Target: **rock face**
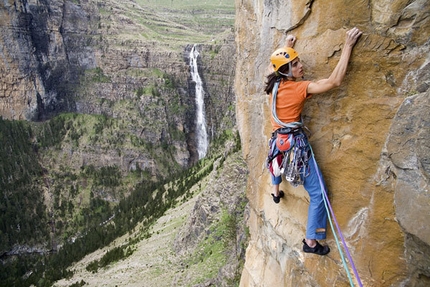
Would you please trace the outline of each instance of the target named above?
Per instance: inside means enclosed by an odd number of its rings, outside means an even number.
[[[50,3],[37,3],[33,1],[4,1],[0,7],[2,34],[2,65],[0,65],[0,72],[2,79],[0,111],[4,118],[13,119],[42,120],[50,117],[62,111],[72,111],[76,109],[73,97],[73,91],[76,86],[79,74],[83,69],[96,67],[96,60],[93,49],[88,49],[87,36],[85,40],[81,35],[85,34],[92,35],[91,30],[98,19],[93,6],[88,6],[89,10],[83,9],[79,6],[70,2],[58,1],[50,1]],[[80,25],[74,25],[75,21]]]
[[[245,206],[247,202],[243,191],[246,187],[246,183],[248,174],[242,158],[240,152],[217,161],[214,165],[214,170],[217,170],[217,175],[209,179],[207,183],[202,183],[206,186],[196,201],[187,221],[181,228],[177,234],[173,246],[175,253],[195,259],[198,255],[198,250],[202,248],[202,243],[210,236],[215,236],[217,241],[224,241],[222,253],[227,254],[225,265],[217,271],[217,276],[202,284],[191,286],[232,286],[232,282],[239,282],[241,268],[238,266],[244,257],[245,251],[243,247],[246,240],[244,217],[245,219],[249,210]],[[222,236],[214,234],[214,225],[221,222],[230,227],[223,229]],[[177,286],[184,286],[184,281],[177,281],[171,284]],[[179,278],[190,274],[187,274],[175,276]],[[228,215],[229,219],[226,224],[225,216]],[[227,143],[226,149],[231,148]],[[205,256],[210,256],[210,254],[205,254]],[[202,269],[197,271],[204,272]]]
[[[347,29],[356,26],[364,32],[353,51],[346,78],[340,87],[328,93],[314,96],[306,103],[304,113],[305,123],[313,133],[310,141],[325,178],[330,194],[330,200],[361,280],[364,286],[426,286],[430,283],[429,228],[425,219],[429,212],[428,148],[429,130],[428,126],[429,70],[429,1],[389,1],[357,2],[353,7],[344,1],[236,1],[237,14],[236,25],[237,59],[235,89],[237,96],[237,119],[243,143],[243,153],[250,171],[247,194],[251,207],[249,223],[251,236],[240,286],[349,286],[349,281],[341,262],[332,231],[328,233],[327,241],[332,250],[328,256],[322,257],[305,254],[301,251],[307,219],[308,195],[302,187],[294,188],[285,183],[280,184],[286,195],[279,205],[274,205],[270,195],[271,189],[270,176],[264,166],[270,130],[268,99],[263,90],[271,53],[284,44],[288,32],[298,37],[296,48],[304,65],[306,79],[316,80],[328,77],[338,61]]]

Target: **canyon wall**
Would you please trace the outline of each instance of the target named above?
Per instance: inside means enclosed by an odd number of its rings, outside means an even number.
[[[6,202],[12,202],[6,210],[15,216],[4,216],[6,223],[12,218],[25,223],[24,216],[38,209],[19,204],[20,200],[31,203],[27,192],[44,200],[46,209],[37,213],[47,212],[59,226],[53,229],[52,237],[61,242],[66,229],[72,228],[71,234],[77,234],[76,216],[94,200],[116,204],[143,182],[160,181],[188,168],[197,162],[195,83],[190,77],[189,54],[194,44],[201,55],[198,59],[199,72],[205,80],[205,105],[210,142],[216,141],[235,128],[234,94],[233,90],[235,45],[233,27],[235,13],[233,3],[216,8],[216,15],[210,18],[190,14],[180,3],[168,10],[154,2],[140,3],[135,1],[61,0],[7,0],[0,3],[0,119],[8,123],[21,121],[35,131],[26,138],[20,136],[20,130],[0,133],[0,137],[10,157],[0,157],[0,191]],[[43,238],[18,238],[17,234],[36,234],[22,231],[24,226],[3,224],[0,233],[11,239],[2,241],[0,254],[25,253],[20,251],[23,242],[29,245],[42,244],[48,251],[52,246]],[[43,181],[35,177],[36,187],[17,189],[22,177],[13,173],[28,175],[29,166],[15,156],[14,152],[23,143],[30,145],[32,162],[43,170]],[[96,172],[108,170],[110,175],[117,174],[120,180],[126,180],[135,173],[140,174],[125,185],[105,181],[98,187],[78,178],[86,168]],[[198,13],[214,13],[207,5]],[[66,204],[70,206],[69,214],[57,211],[64,208]],[[44,232],[51,228],[37,219]],[[26,196],[20,196],[20,191],[25,192]],[[193,20],[186,23],[183,18]]]
[[[211,27],[212,35],[204,35],[204,26],[197,32],[184,24],[174,22],[175,15],[165,15],[132,1],[117,2],[113,1],[31,1],[10,0],[0,3],[0,27],[2,36],[0,40],[0,114],[3,118],[12,120],[45,121],[65,112],[104,116],[122,123],[121,132],[129,134],[118,136],[123,139],[129,136],[155,147],[170,146],[175,166],[186,167],[197,161],[195,130],[195,115],[194,86],[190,77],[188,55],[194,41],[199,44],[197,48],[201,53],[200,62],[202,77],[207,76],[206,93],[206,106],[211,140],[217,137],[219,131],[228,120],[228,128],[234,126],[233,92],[231,87],[234,79],[234,57],[230,58],[226,65],[224,54],[231,55],[235,49],[233,32],[228,24]],[[160,156],[164,151],[144,152],[131,148],[122,148],[122,156],[116,149],[107,148],[100,157],[98,148],[85,143],[86,147],[76,152],[70,160],[72,166],[78,166],[90,162],[99,167],[107,162],[120,166],[124,172],[139,168],[151,170],[152,175],[162,172]],[[219,110],[232,110],[227,115]],[[219,12],[219,17],[226,17],[230,17]]]
[[[305,123],[312,132],[310,141],[328,187],[330,200],[363,286],[428,286],[430,282],[430,229],[425,221],[430,211],[429,176],[429,117],[428,113],[430,90],[429,64],[430,4],[426,0],[406,1],[344,1],[236,0],[236,33],[237,57],[235,88],[237,96],[237,120],[243,144],[243,153],[250,172],[247,193],[251,208],[249,223],[251,238],[246,254],[246,261],[241,280],[241,286],[350,286],[332,231],[328,232],[326,243],[330,245],[332,251],[325,257],[303,253],[301,241],[305,235],[309,197],[302,187],[293,188],[284,182],[280,185],[286,195],[279,205],[275,205],[270,195],[272,191],[269,173],[265,166],[267,143],[271,133],[269,101],[263,90],[265,78],[269,73],[269,57],[276,48],[284,45],[288,33],[297,36],[296,48],[304,65],[305,79],[316,80],[328,77],[338,61],[347,30],[355,26],[364,31],[353,51],[346,77],[340,87],[328,93],[316,95],[307,101],[303,114]],[[354,285],[359,283],[350,268]]]

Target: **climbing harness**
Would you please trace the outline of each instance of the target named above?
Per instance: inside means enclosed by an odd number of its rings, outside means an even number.
[[[272,104],[272,114],[275,122],[282,127],[275,131],[269,141],[269,153],[267,159],[267,166],[275,176],[274,169],[272,163],[276,160],[277,173],[284,175],[286,179],[291,185],[296,186],[304,183],[304,178],[309,175],[309,159],[315,166],[315,170],[317,174],[326,211],[327,211],[329,221],[341,258],[342,262],[351,286],[354,286],[351,274],[348,267],[335,230],[333,223],[334,222],[349,262],[353,271],[359,287],[362,287],[362,283],[340,228],[334,213],[322,180],[322,177],[318,169],[314,154],[311,145],[307,142],[307,137],[303,130],[304,126],[302,122],[284,123],[277,118],[276,109],[276,98],[280,80],[278,79],[275,83],[272,93],[273,97]],[[287,148],[282,152],[277,145],[278,134],[289,134]],[[283,162],[277,167],[281,157]]]

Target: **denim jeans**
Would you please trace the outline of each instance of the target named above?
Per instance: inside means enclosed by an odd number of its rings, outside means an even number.
[[[323,193],[322,187],[327,192],[326,186],[320,170],[317,164],[312,155],[308,162],[309,168],[309,175],[304,178],[304,188],[308,193],[310,197],[310,202],[308,210],[308,217],[306,233],[306,239],[325,239],[326,237],[327,219],[328,217],[324,202]],[[281,176],[276,177],[271,174],[272,184],[277,185],[283,181]],[[321,229],[325,231],[322,232],[317,232],[317,229]],[[321,178],[322,186],[321,185],[319,178]]]

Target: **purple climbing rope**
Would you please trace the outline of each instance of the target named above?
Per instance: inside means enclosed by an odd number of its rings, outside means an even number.
[[[332,218],[335,223],[338,233],[340,237],[349,261],[352,269],[359,285],[361,287],[362,287],[362,283],[361,281],[353,260],[350,253],[345,241],[345,240],[340,228],[333,210],[327,195],[327,193],[322,182],[322,179],[317,167],[318,167],[312,148],[313,147],[310,147],[312,154],[312,158],[315,165],[315,167],[322,191],[322,193],[327,204],[326,208],[327,210],[327,205],[330,212]]]

